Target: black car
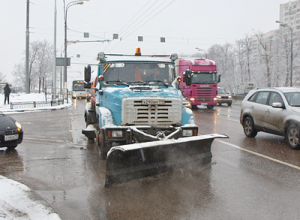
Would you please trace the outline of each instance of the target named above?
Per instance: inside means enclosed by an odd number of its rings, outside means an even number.
[[[2,147],[6,147],[11,150],[11,149],[15,149],[17,146],[17,145],[21,143],[23,139],[23,131],[21,127],[21,124],[11,117],[6,115],[1,112],[0,113],[0,148]]]

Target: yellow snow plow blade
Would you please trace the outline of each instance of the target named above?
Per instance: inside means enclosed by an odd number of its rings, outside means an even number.
[[[107,155],[106,168],[106,180],[105,185],[107,186],[111,184],[125,182],[161,173],[173,168],[190,167],[202,165],[210,163],[212,158],[211,149],[211,144],[215,138],[228,138],[228,136],[219,134],[211,134],[205,135],[175,139],[171,139],[133,144],[113,147],[110,150]]]

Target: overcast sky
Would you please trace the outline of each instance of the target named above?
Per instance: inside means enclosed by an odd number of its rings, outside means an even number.
[[[196,47],[206,50],[215,44],[233,43],[237,40],[244,38],[246,34],[252,34],[259,31],[265,33],[279,28],[275,21],[279,19],[280,4],[284,4],[290,2],[285,0],[212,0],[206,1],[196,0],[90,0],[81,5],[71,6],[68,10],[68,41],[75,41],[112,40],[113,34],[117,33],[122,40],[114,40],[108,43],[78,43],[68,45],[68,55],[71,59],[71,67],[68,67],[68,82],[81,77],[84,66],[88,63],[96,63],[97,52],[133,54],[136,47],[141,47],[142,54],[168,54],[172,53],[185,54],[192,54],[197,52]],[[1,34],[1,63],[0,70],[8,80],[12,80],[11,72],[13,71],[15,64],[21,62],[25,55],[26,37],[26,0],[12,0],[6,1],[0,0],[1,18],[0,22]],[[55,0],[30,0],[30,42],[48,40],[50,44],[54,42],[54,10]],[[63,0],[57,0],[57,31],[56,40],[57,56],[63,53],[64,31],[64,15]],[[88,32],[91,38],[84,38],[84,32]],[[143,42],[138,42],[138,36],[143,36]],[[165,43],[160,42],[160,37],[165,37]],[[66,0],[66,5],[72,1]]]

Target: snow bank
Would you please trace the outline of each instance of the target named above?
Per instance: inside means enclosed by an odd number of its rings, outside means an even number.
[[[44,201],[35,199],[34,194],[28,187],[22,184],[12,180],[5,178],[7,177],[0,176],[0,219],[11,220],[9,219],[19,220],[28,219],[59,220],[60,218],[51,208],[47,206]]]

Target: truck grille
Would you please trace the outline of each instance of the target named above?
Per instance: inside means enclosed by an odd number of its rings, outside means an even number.
[[[197,100],[200,101],[211,101],[212,95],[212,89],[210,88],[197,88]]]
[[[157,97],[153,98],[136,97],[134,98],[123,98],[122,103],[122,118],[121,125],[149,126],[162,127],[173,125],[181,125],[182,111],[182,100],[178,98],[161,98]],[[148,102],[154,104],[143,104],[143,100]]]

